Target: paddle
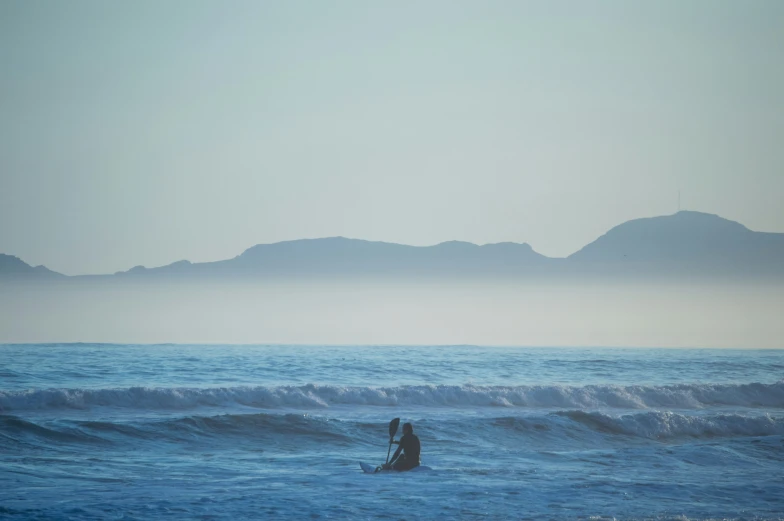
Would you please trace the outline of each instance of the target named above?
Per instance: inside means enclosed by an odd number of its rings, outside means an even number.
[[[389,455],[391,451],[391,447],[393,440],[398,428],[400,422],[400,418],[395,418],[390,422],[389,427],[390,442],[389,443],[388,453],[385,465],[389,463]]]

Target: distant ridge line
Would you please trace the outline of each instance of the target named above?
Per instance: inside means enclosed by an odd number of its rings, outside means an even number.
[[[624,277],[669,276],[721,277],[734,276],[763,278],[784,276],[784,234],[751,231],[741,224],[712,214],[690,211],[682,211],[671,215],[631,220],[616,226],[566,258],[548,257],[538,253],[527,243],[504,242],[480,245],[462,241],[448,241],[430,246],[417,246],[342,237],[299,239],[252,246],[233,258],[211,262],[195,263],[185,260],[154,268],[139,266],[110,275],[66,276],[52,271],[43,266],[32,267],[15,256],[0,254],[0,280],[143,278],[205,278],[356,278],[487,278],[620,276]]]

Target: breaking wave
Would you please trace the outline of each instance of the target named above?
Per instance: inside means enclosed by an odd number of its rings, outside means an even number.
[[[307,385],[302,386],[199,388],[161,388],[139,387],[111,389],[54,389],[23,391],[0,391],[0,412],[53,409],[88,409],[94,407],[111,407],[153,410],[174,410],[200,407],[239,405],[264,409],[289,408],[320,409],[342,405],[372,406],[495,407],[586,409],[609,408],[638,409],[664,408],[673,409],[698,409],[715,406],[763,407],[784,408],[784,382],[771,384],[642,386],[622,386],[600,385],[579,387],[559,386],[509,386],[437,385],[386,387],[379,388]]]
[[[564,416],[575,422],[601,433],[623,435],[652,439],[668,439],[682,437],[705,438],[743,436],[764,436],[784,434],[784,419],[767,415],[748,416],[735,414],[725,414],[705,416],[686,415],[670,412],[650,412],[624,415],[616,417],[596,412],[568,411],[553,414]]]
[[[256,413],[197,416],[129,422],[67,420],[36,422],[9,415],[0,415],[0,437],[9,442],[108,443],[145,440],[156,443],[197,443],[201,440],[213,443],[222,440],[235,444],[238,440],[262,444],[266,447],[302,448],[303,443],[328,442],[332,444],[373,443],[385,438],[386,424],[382,422],[335,420],[306,414],[285,414]],[[600,438],[630,437],[664,441],[685,438],[754,437],[784,435],[784,418],[767,414],[755,415],[724,414],[704,415],[688,415],[669,412],[645,412],[621,415],[571,410],[541,414],[475,419],[470,428],[500,446],[519,443],[519,438],[535,438],[543,436],[567,441],[577,438],[589,443]],[[424,439],[459,439],[465,428],[464,422],[454,420],[436,421],[417,421],[419,434]]]

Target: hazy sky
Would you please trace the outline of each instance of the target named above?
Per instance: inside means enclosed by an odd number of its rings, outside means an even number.
[[[456,239],[481,243],[505,241],[529,242],[539,253],[566,256],[626,219],[675,212],[680,188],[683,208],[716,213],[762,231],[784,231],[784,1],[460,1],[210,2],[187,0],[109,2],[6,0],[0,3],[0,250],[68,274],[112,272],[140,264],[155,266],[183,259],[202,261],[230,258],[256,243],[336,235],[421,245]]]

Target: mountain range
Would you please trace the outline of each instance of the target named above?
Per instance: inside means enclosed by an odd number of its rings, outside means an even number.
[[[215,262],[193,263],[184,260],[164,266],[151,268],[140,266],[116,274],[67,277],[41,266],[33,267],[13,256],[0,254],[0,278],[19,280],[85,279],[89,278],[165,280],[169,279],[326,278],[505,278],[590,276],[629,277],[670,276],[759,278],[784,277],[784,233],[755,232],[738,223],[711,214],[689,211],[682,211],[672,215],[632,220],[619,225],[567,258],[550,258],[537,253],[530,245],[509,242],[483,245],[454,241],[423,247],[336,237],[298,240],[253,246],[234,258]]]

